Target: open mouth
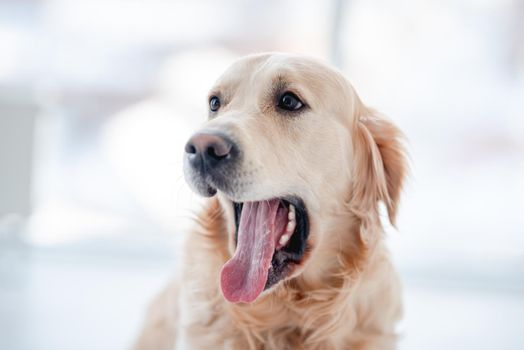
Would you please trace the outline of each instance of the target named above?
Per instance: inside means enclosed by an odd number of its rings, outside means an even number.
[[[307,241],[309,229],[307,212],[302,200],[295,197],[290,198],[279,198],[254,202],[233,203],[235,214],[236,233],[235,231],[236,247],[235,254],[223,267],[221,273],[221,287],[224,297],[231,302],[252,302],[265,290],[271,287],[291,274],[294,266],[301,262],[308,247]]]

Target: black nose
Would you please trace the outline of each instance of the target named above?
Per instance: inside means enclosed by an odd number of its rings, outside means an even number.
[[[194,135],[190,138],[185,147],[186,152],[190,163],[192,167],[198,170],[205,171],[211,170],[221,164],[223,164],[232,159],[235,152],[233,152],[234,144],[227,136],[214,133],[206,133],[202,132]]]

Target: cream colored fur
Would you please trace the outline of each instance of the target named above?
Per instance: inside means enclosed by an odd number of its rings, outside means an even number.
[[[192,349],[347,349],[355,350],[394,349],[396,342],[395,325],[401,316],[401,295],[400,286],[383,240],[383,230],[379,214],[379,201],[387,207],[390,221],[394,223],[406,167],[400,132],[389,120],[363,105],[353,88],[339,72],[320,62],[308,58],[283,54],[262,54],[243,58],[226,71],[213,88],[210,94],[220,94],[223,101],[220,114],[211,116],[204,129],[226,131],[238,140],[246,158],[243,174],[237,180],[244,185],[235,193],[221,193],[211,199],[199,218],[184,247],[180,272],[176,280],[152,303],[144,328],[136,345],[135,350]],[[222,297],[219,286],[220,269],[234,251],[234,221],[231,201],[261,200],[290,194],[300,196],[306,204],[310,222],[309,251],[290,277],[265,292],[251,304],[231,304]],[[299,116],[281,116],[275,110],[267,93],[274,84],[284,84],[308,104],[308,109]]]

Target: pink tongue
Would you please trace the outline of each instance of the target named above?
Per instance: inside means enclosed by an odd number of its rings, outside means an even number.
[[[287,223],[287,209],[279,205],[281,200],[275,199],[270,201],[250,202],[244,203],[240,219],[238,234],[237,247],[234,255],[223,267],[221,273],[221,287],[224,297],[231,302],[244,302],[248,303],[254,301],[264,289],[276,244],[285,228]]]

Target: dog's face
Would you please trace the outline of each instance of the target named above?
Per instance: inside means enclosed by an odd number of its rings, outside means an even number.
[[[186,179],[195,191],[205,196],[218,195],[228,217],[232,258],[224,265],[221,274],[221,289],[227,300],[234,302],[252,302],[263,290],[268,290],[281,281],[301,274],[323,239],[323,217],[348,206],[352,196],[358,195],[355,178],[359,172],[356,152],[360,146],[356,144],[361,104],[349,83],[336,71],[318,62],[300,57],[281,54],[264,54],[245,58],[234,63],[219,79],[209,94],[209,121],[186,144],[185,173]]]

